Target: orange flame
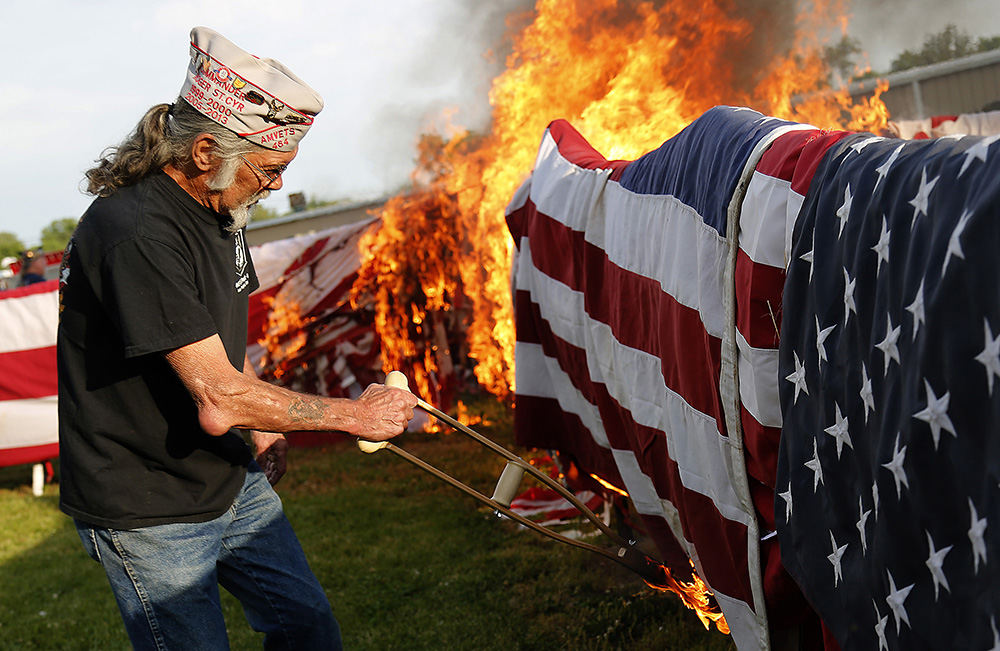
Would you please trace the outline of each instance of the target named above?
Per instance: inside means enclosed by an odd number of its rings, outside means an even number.
[[[662,584],[655,584],[648,581],[644,581],[648,586],[657,590],[674,592],[680,597],[685,606],[694,611],[706,629],[709,630],[713,622],[719,632],[729,635],[730,630],[722,613],[713,605],[712,594],[696,572],[692,562],[692,582],[686,582],[675,579],[667,568],[663,566],[664,580]]]
[[[814,126],[878,132],[887,125],[888,113],[880,98],[884,85],[871,97],[856,101],[843,89],[831,90],[818,36],[843,23],[846,13],[838,0],[813,0],[808,13],[785,15],[773,4],[734,0],[537,0],[533,12],[508,18],[513,44],[504,70],[491,87],[492,124],[485,134],[456,130],[447,138],[434,134],[422,136],[412,192],[391,199],[380,212],[382,227],[362,242],[362,268],[353,292],[356,302],[374,301],[385,370],[405,370],[415,392],[446,410],[462,384],[473,379],[464,372],[471,361],[475,383],[502,399],[514,389],[514,349],[513,312],[509,282],[514,245],[505,225],[504,207],[531,169],[544,128],[554,119],[567,118],[606,158],[632,160],[655,148],[711,107],[722,104],[748,106],[765,114]],[[651,586],[676,592],[709,629],[712,622],[725,634],[730,631],[704,583],[695,573],[691,583],[677,580],[665,569],[664,584]]]
[[[275,379],[279,379],[289,370],[285,362],[294,358],[296,353],[304,347],[308,341],[308,335],[304,328],[309,323],[309,319],[303,318],[299,304],[292,299],[276,300],[275,296],[266,296],[262,300],[268,307],[268,322],[264,337],[257,341],[264,349],[264,355],[261,359],[259,372]]]
[[[596,481],[602,486],[624,497],[628,498],[629,494],[624,490],[617,487],[612,484],[594,473],[590,473],[590,477]]]
[[[415,390],[431,402],[447,407],[464,378],[453,376],[471,360],[475,382],[502,399],[513,389],[514,348],[513,315],[509,284],[513,245],[504,221],[504,207],[531,168],[541,135],[551,119],[566,118],[608,159],[634,159],[664,142],[714,104],[746,105],[770,115],[820,127],[878,131],[889,119],[878,90],[873,97],[854,103],[846,91],[827,88],[829,73],[820,55],[822,45],[813,37],[844,18],[839,5],[817,0],[808,14],[785,16],[774,9],[741,7],[733,0],[676,0],[665,2],[630,0],[538,0],[532,13],[507,19],[526,26],[514,33],[506,70],[494,80],[490,93],[493,120],[488,134],[456,130],[450,138],[430,134],[422,137],[413,193],[391,199],[381,211],[382,228],[363,242],[363,267],[354,295],[374,298],[385,369],[409,369]]]

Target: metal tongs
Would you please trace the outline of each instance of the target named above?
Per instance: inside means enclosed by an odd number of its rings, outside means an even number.
[[[413,464],[492,508],[497,512],[549,538],[599,554],[628,568],[652,585],[662,586],[668,582],[664,566],[637,549],[634,541],[626,541],[606,524],[571,491],[547,474],[539,470],[523,459],[429,404],[417,398],[418,407],[506,459],[507,463],[499,478],[492,497],[488,497],[435,467],[388,441],[376,442],[358,440],[358,446],[364,453],[373,453],[382,449],[388,449]],[[511,510],[510,505],[517,493],[525,472],[556,492],[574,506],[606,536],[613,541],[617,548],[611,550],[568,537],[529,519]],[[392,371],[386,376],[385,386],[408,389],[407,377],[398,371]]]

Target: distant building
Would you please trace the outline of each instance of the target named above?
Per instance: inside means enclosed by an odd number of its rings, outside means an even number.
[[[881,80],[889,81],[889,89],[880,96],[888,109],[893,120],[913,120],[948,115],[955,115],[1000,110],[1000,49],[897,72],[851,84],[848,92],[856,99],[871,94]]]
[[[351,203],[337,204],[293,212],[287,215],[264,221],[252,222],[247,226],[246,239],[251,246],[302,235],[318,232],[332,227],[367,219],[385,203],[384,199]]]

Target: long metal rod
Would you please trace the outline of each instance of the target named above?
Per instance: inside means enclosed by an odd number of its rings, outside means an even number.
[[[575,507],[607,536],[620,546],[627,547],[628,545],[619,534],[609,527],[571,491],[547,474],[542,472],[523,459],[429,404],[418,397],[417,405],[426,412],[443,421],[458,431],[470,437],[523,469],[539,481],[555,491]]]
[[[661,565],[650,559],[630,545],[623,544],[615,551],[570,538],[549,529],[513,511],[509,508],[490,498],[394,444],[387,442],[384,447],[425,471],[485,504],[515,521],[551,539],[599,554],[626,567],[648,580],[657,583],[662,582]]]

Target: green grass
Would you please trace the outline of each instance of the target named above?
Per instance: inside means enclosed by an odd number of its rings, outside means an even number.
[[[598,555],[553,542],[499,520],[478,503],[389,452],[364,455],[349,441],[339,440],[324,448],[292,449],[289,472],[278,487],[288,515],[339,619],[347,649],[734,649],[729,637],[708,630],[672,594],[653,591],[628,571]],[[129,649],[110,589],[99,565],[85,554],[69,518],[58,512],[58,485],[49,485],[40,499],[30,493],[30,467],[0,468],[0,649]],[[398,441],[402,447],[489,495],[504,462],[461,435],[407,434]],[[233,649],[260,649],[262,639],[247,626],[238,603],[224,591],[223,601]],[[510,444],[510,425],[505,413],[497,414],[497,426],[476,428],[495,440]]]

